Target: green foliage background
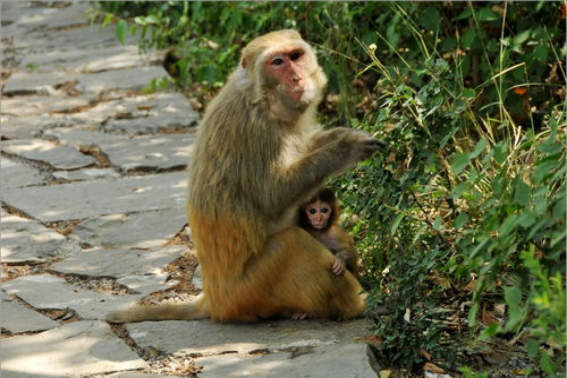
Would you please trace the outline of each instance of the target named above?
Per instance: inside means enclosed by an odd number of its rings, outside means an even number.
[[[123,40],[127,32],[140,35],[142,48],[175,48],[174,72],[177,86],[214,94],[237,63],[240,49],[257,35],[280,28],[296,28],[315,48],[329,79],[329,95],[321,108],[325,125],[349,124],[378,136],[389,144],[384,151],[332,183],[339,193],[346,213],[357,214],[346,221],[357,242],[364,264],[364,283],[370,292],[372,304],[388,304],[393,314],[379,317],[370,310],[368,316],[374,319],[376,334],[382,338],[381,350],[395,365],[418,370],[430,354],[434,362],[452,370],[462,365],[463,356],[482,350],[482,341],[494,337],[521,340],[533,362],[533,375],[559,376],[565,372],[565,251],[566,244],[565,129],[565,3],[549,1],[531,2],[149,2],[100,2],[104,24],[115,24],[118,38]],[[506,303],[506,315],[500,321],[486,322],[485,315],[499,303]]]

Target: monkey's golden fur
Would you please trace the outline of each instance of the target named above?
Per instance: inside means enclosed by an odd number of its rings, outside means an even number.
[[[218,95],[210,104],[203,119],[189,169],[189,191],[187,209],[191,233],[202,269],[204,291],[193,303],[177,305],[140,306],[110,314],[107,319],[113,322],[128,322],[155,319],[195,319],[209,317],[215,321],[251,321],[293,311],[301,311],[326,319],[343,319],[358,316],[363,310],[364,302],[360,295],[362,288],[350,272],[338,277],[329,271],[335,257],[303,229],[297,227],[297,206],[312,196],[329,177],[367,157],[376,149],[375,140],[365,133],[342,128],[325,131],[315,121],[316,108],[321,98],[326,79],[311,49],[296,32],[287,30],[267,34],[252,41],[243,51],[241,63]],[[306,52],[302,66],[290,65],[292,71],[306,76],[305,93],[299,103],[291,103],[284,85],[280,85],[266,67],[270,54],[282,52],[283,57],[291,48]]]

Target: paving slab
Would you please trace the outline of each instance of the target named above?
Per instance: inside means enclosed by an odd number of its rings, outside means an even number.
[[[73,310],[83,319],[102,319],[111,311],[116,311],[134,303],[140,299],[142,295],[129,295],[119,296],[100,293],[78,287],[67,283],[64,279],[48,274],[42,274],[20,277],[2,284],[2,290],[12,295],[16,295],[37,309],[69,309]]]
[[[133,96],[111,101],[102,101],[90,109],[72,115],[72,119],[76,120],[76,125],[100,125],[101,129],[106,132],[124,133],[130,135],[134,135],[146,133],[155,133],[173,130],[177,131],[191,128],[197,124],[199,119],[199,114],[192,110],[186,97],[178,93],[157,93],[159,94]],[[64,139],[77,141],[78,134],[69,133],[60,135]]]
[[[51,186],[11,189],[0,191],[0,198],[6,203],[23,211],[44,222],[75,219],[95,218],[110,214],[141,212],[172,208],[183,209],[185,205],[187,177],[185,172],[173,172],[154,175],[116,179],[104,179]],[[41,198],[41,201],[30,201],[30,198]]]
[[[83,154],[74,148],[69,146],[60,146],[48,141],[35,139],[33,140],[18,140],[4,141],[0,142],[0,148],[2,151],[17,155],[32,160],[41,161],[49,164],[56,169],[68,170],[81,168],[96,164],[96,160],[91,156]]]
[[[0,157],[0,186],[3,190],[9,188],[14,188],[37,185],[40,185],[44,182],[40,172],[36,169],[18,162],[10,160],[6,158]]]
[[[26,50],[30,53],[46,52],[55,50],[64,51],[71,49],[83,48],[86,49],[119,46],[120,44],[116,37],[115,31],[113,26],[102,29],[99,25],[95,24],[82,27],[55,31],[45,30],[40,30],[28,33],[21,33],[14,36],[14,46],[20,50]],[[137,45],[137,37],[132,36],[128,32],[125,39],[126,45]]]
[[[164,375],[150,374],[149,374],[142,372],[134,371],[130,371],[128,372],[121,372],[112,374],[104,377],[105,378],[164,378]],[[183,378],[179,376],[167,375],[168,378]]]
[[[21,2],[29,4],[26,10],[25,6],[22,10],[28,12],[21,13],[14,23],[16,25],[28,31],[38,30],[39,29],[43,30],[71,28],[79,26],[85,26],[89,24],[89,21],[86,17],[85,13],[90,7],[88,3],[75,3],[71,6],[61,8],[57,7],[41,7],[39,6],[31,7],[28,2]]]
[[[220,324],[209,321],[175,321],[145,322],[126,325],[131,337],[142,347],[152,346],[160,350],[171,353],[198,354],[219,354],[231,352],[246,354],[257,351],[284,351],[291,348],[323,346],[339,343],[353,343],[356,338],[363,337],[371,332],[369,323],[364,320],[357,320],[346,322],[328,322],[324,323],[315,320],[303,321],[280,320],[250,324]]]
[[[75,378],[119,371],[149,368],[147,364],[140,358],[112,332],[108,324],[100,321],[83,321],[68,324],[33,336],[18,336],[2,340],[2,378],[66,377]]]
[[[30,139],[41,136],[42,132],[50,128],[67,127],[82,123],[81,120],[74,119],[71,115],[63,114],[52,115],[48,114],[40,114],[42,115],[17,116],[2,115],[0,119],[1,124],[0,133],[4,138],[11,139]]]
[[[48,51],[43,53],[26,55],[22,60],[20,67],[31,69],[35,72],[39,72],[64,71],[77,73],[81,72],[86,73],[94,73],[104,71],[162,64],[163,60],[163,53],[153,52],[141,53],[137,45],[131,45],[129,46],[117,46],[85,49],[81,48],[72,49],[65,51]]]
[[[94,102],[96,96],[85,96],[77,97],[64,95],[60,93],[55,93],[48,96],[37,95],[19,96],[8,98],[2,98],[1,106],[0,110],[2,114],[16,116],[28,116],[35,115],[54,116],[50,113],[57,113],[68,112],[88,105]]]
[[[48,94],[54,92],[58,87],[71,82],[77,90],[84,93],[89,93],[99,95],[109,92],[120,90],[123,91],[140,91],[145,87],[149,85],[152,79],[156,78],[160,78],[168,75],[164,68],[160,66],[145,66],[127,69],[107,71],[96,73],[75,74],[57,71],[53,72],[18,72],[10,76],[4,88],[4,94],[9,95],[38,94]]]
[[[1,327],[12,333],[32,332],[41,331],[57,327],[61,324],[43,315],[38,312],[26,307],[17,301],[0,292],[0,303],[2,310],[2,320]]]
[[[302,377],[309,378],[375,378],[379,376],[373,369],[371,361],[374,357],[366,344],[347,344],[345,345],[332,345],[316,347],[311,350],[305,351],[299,354],[287,353],[276,353],[259,356],[250,356],[228,355],[200,358],[196,360],[196,365],[202,365],[203,369],[199,374],[199,378],[230,378],[251,377],[274,378],[288,377],[298,378]]]
[[[78,83],[76,87],[79,91],[86,93],[91,93],[102,94],[118,90],[125,91],[140,91],[149,85],[152,79],[158,79],[169,75],[162,66],[145,66],[143,67],[135,67],[130,69],[114,70],[97,73],[89,73],[77,75]]]
[[[13,73],[8,79],[4,88],[3,93],[5,95],[15,95],[38,94],[42,94],[47,95],[54,92],[56,88],[66,83],[75,81],[76,77],[63,72],[24,72],[26,71]]]
[[[2,210],[0,213],[0,229],[1,233],[0,244],[0,255],[3,263],[45,262],[61,256],[64,252],[64,247],[66,240],[64,236],[44,226],[36,221],[31,220],[7,213]]]
[[[108,156],[112,164],[124,171],[139,170],[161,170],[177,168],[182,168],[186,166],[193,148],[193,143],[196,137],[196,133],[169,134],[145,136],[130,137],[80,129],[73,128],[65,129],[50,130],[45,134],[50,138],[55,138],[61,143],[78,147],[90,144],[95,144]],[[152,129],[159,125],[151,124]],[[151,119],[143,122],[151,123]]]
[[[127,214],[116,214],[106,215],[84,221],[73,230],[72,235],[77,238],[91,245],[96,246],[110,247],[151,248],[162,246],[174,237],[183,227],[187,221],[184,208],[176,207],[157,210]]]
[[[121,175],[112,168],[86,168],[88,169],[83,169],[71,171],[57,171],[52,173],[54,177],[70,181],[80,181],[97,179],[104,178],[117,178]]]
[[[118,279],[119,283],[144,294],[169,288],[165,284],[168,274],[165,270],[166,266],[184,254],[188,249],[184,246],[169,246],[146,251],[133,249],[121,250],[112,250],[94,249],[77,253],[60,262],[53,264],[51,269],[56,272],[94,276],[111,276]]]

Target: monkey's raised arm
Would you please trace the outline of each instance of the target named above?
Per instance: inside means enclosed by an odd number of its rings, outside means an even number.
[[[363,132],[346,129],[338,134],[338,138],[319,147],[306,154],[292,164],[287,167],[281,167],[277,176],[278,182],[275,186],[282,189],[272,192],[268,198],[269,202],[264,205],[270,209],[279,209],[283,210],[300,200],[306,200],[310,194],[332,176],[362,160],[369,158],[381,145],[378,140]]]

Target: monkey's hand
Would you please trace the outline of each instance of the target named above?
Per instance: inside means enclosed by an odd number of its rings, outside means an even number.
[[[339,257],[336,257],[335,255],[335,260],[332,266],[332,272],[335,274],[340,276],[340,275],[344,274],[346,265],[345,261]]]
[[[347,144],[350,148],[350,152],[349,161],[352,163],[356,163],[363,160],[370,158],[372,154],[385,145],[383,142],[373,137],[369,134],[365,132],[361,131],[354,131],[353,131],[344,135],[343,142]]]

